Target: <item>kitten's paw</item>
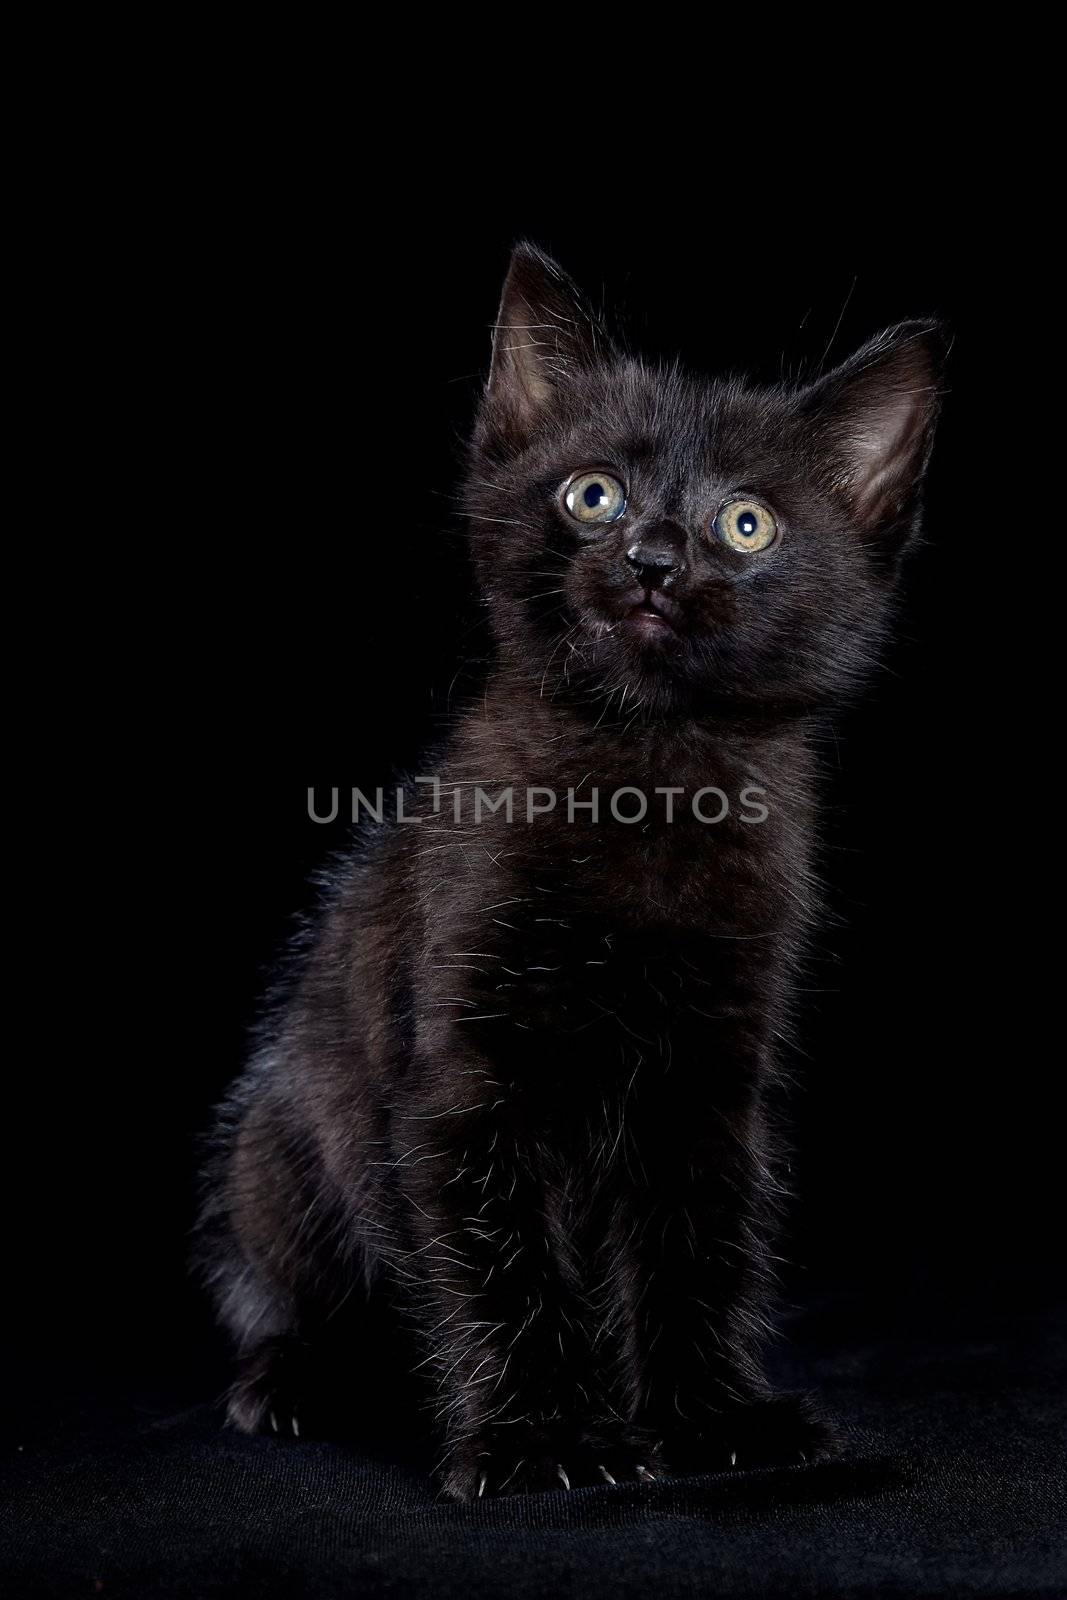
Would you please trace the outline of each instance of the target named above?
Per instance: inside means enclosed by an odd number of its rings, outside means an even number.
[[[291,1438],[301,1438],[302,1347],[293,1339],[279,1338],[266,1341],[246,1356],[226,1398],[227,1423],[246,1433],[268,1432]]]
[[[452,1499],[466,1501],[500,1494],[566,1491],[582,1486],[653,1483],[663,1470],[658,1449],[651,1436],[632,1430],[553,1426],[534,1429],[521,1424],[499,1427],[460,1442],[450,1452],[441,1470],[443,1492]]]
[[[840,1451],[840,1439],[834,1427],[807,1397],[786,1395],[739,1405],[714,1414],[704,1426],[669,1431],[663,1442],[663,1455],[671,1471],[682,1473],[774,1466],[813,1464],[832,1459]]]

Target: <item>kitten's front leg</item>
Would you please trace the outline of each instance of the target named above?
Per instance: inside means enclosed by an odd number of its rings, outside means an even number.
[[[528,1126],[516,1133],[514,1112],[496,1084],[491,1108],[463,1116],[423,1114],[411,1126],[434,1130],[430,1140],[400,1151],[396,1172],[411,1244],[394,1262],[410,1305],[415,1308],[426,1351],[424,1365],[436,1382],[439,1418],[445,1446],[439,1473],[446,1493],[459,1500],[506,1492],[567,1489],[575,1484],[635,1480],[646,1470],[648,1444],[602,1399],[583,1308],[578,1304],[567,1239],[553,1194],[540,1167],[537,1142]]]
[[[774,1394],[763,1373],[762,1349],[771,1330],[767,1319],[770,1299],[769,1232],[777,1182],[770,1165],[759,1101],[754,1097],[728,1111],[705,1108],[678,1125],[703,1130],[658,1173],[656,1210],[646,1231],[640,1273],[644,1286],[638,1321],[638,1339],[643,1351],[643,1395],[638,1418],[659,1436],[667,1469],[681,1472],[816,1461],[834,1453],[834,1432],[807,1397]]]

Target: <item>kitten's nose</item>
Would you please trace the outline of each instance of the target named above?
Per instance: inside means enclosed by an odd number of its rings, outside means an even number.
[[[626,552],[626,560],[640,582],[650,589],[669,587],[685,570],[685,533],[669,524],[662,524],[642,535]]]

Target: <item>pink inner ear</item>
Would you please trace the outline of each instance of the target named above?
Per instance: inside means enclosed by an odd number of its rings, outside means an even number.
[[[572,371],[596,359],[597,335],[594,322],[573,283],[556,263],[531,246],[518,246],[513,254],[497,316],[487,398],[496,418],[520,435],[530,430],[553,401],[556,386]]]
[[[923,469],[926,441],[936,412],[937,390],[934,357],[924,335],[914,334],[894,347],[890,346],[858,370],[835,402],[838,467],[835,484],[848,498],[861,525],[872,526],[894,513]]]
[[[497,326],[489,391],[491,395],[505,399],[517,417],[528,425],[551,400],[551,386],[545,374],[545,362],[557,357],[555,328],[523,300],[501,306],[501,320]]]
[[[849,442],[853,465],[849,477],[850,488],[857,501],[868,502],[888,481],[909,465],[925,414],[925,406],[916,403],[918,396],[913,392],[905,391],[888,396],[863,419]]]

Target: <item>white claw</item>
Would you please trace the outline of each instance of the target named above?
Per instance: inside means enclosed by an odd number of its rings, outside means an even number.
[[[557,1473],[566,1490],[570,1491],[571,1487],[569,1478],[562,1464],[557,1463]]]
[[[616,1486],[616,1480],[610,1473],[603,1464],[598,1464],[598,1469],[604,1479],[609,1485]]]
[[[477,1498],[483,1498],[487,1485],[487,1474],[483,1472],[480,1477],[477,1492]]]
[[[730,1459],[730,1466],[735,1467],[737,1463],[737,1452],[731,1452]]]
[[[300,1429],[297,1415],[294,1413],[291,1419],[292,1430],[295,1438],[300,1438]]]
[[[636,1465],[635,1470],[640,1479],[650,1481],[656,1482],[655,1474],[650,1473],[644,1465]]]
[[[275,1413],[270,1410],[269,1418],[273,1432],[277,1434],[279,1432],[277,1420]]]

